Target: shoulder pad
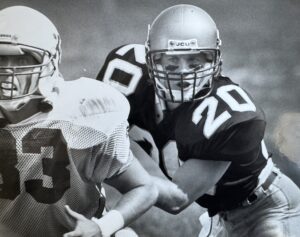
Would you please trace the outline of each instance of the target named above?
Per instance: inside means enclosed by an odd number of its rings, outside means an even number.
[[[128,102],[124,96],[119,92],[117,90],[106,84],[89,78],[80,78],[73,81],[66,81],[60,84],[60,86],[57,90],[57,94],[53,102],[53,109],[49,114],[48,119],[68,122],[79,129],[83,128],[93,130],[93,133],[98,132],[102,135],[109,135],[115,128],[117,126],[127,120],[130,108]]]

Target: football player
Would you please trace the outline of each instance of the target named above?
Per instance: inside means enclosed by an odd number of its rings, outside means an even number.
[[[148,174],[136,160],[129,149],[128,126],[127,117],[129,113],[129,104],[123,95],[115,89],[103,83],[86,78],[65,82],[58,70],[61,57],[61,41],[57,29],[47,17],[33,9],[21,6],[14,6],[0,10],[0,113],[1,117],[0,144],[0,236],[61,236],[66,232],[65,236],[109,236],[143,213],[155,203],[157,196],[157,191]],[[101,184],[104,180],[124,194],[113,210],[101,217],[103,206],[99,201]]]
[[[231,236],[296,236],[299,231],[300,211],[299,188],[274,165],[264,142],[264,135],[266,123],[264,113],[247,92],[229,78],[220,74],[222,64],[220,47],[221,43],[218,30],[214,21],[204,10],[195,6],[182,4],[171,7],[159,14],[149,28],[146,44],[146,63],[151,81],[150,84],[145,72],[142,46],[132,45],[123,46],[111,52],[97,78],[115,87],[128,97],[131,107],[129,121],[133,131],[131,138],[147,151],[155,161],[159,157],[163,169],[169,170],[168,174],[172,179],[188,196],[188,202],[174,208],[173,203],[166,201],[164,209],[176,214],[194,201],[207,208],[210,217],[220,216],[222,230],[220,234]],[[159,156],[156,155],[155,144],[157,147]],[[181,160],[176,160],[177,155]]]

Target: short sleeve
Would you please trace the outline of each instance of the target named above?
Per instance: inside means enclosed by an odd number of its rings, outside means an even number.
[[[84,172],[90,176],[87,178],[94,182],[99,183],[103,182],[103,180],[110,178],[123,172],[127,169],[133,160],[133,156],[131,152],[130,147],[128,132],[128,122],[126,121],[119,125],[114,130],[107,138],[103,143],[94,148],[92,154],[91,158],[88,162],[89,167],[86,167],[86,171],[89,170],[88,172]]]
[[[264,120],[252,120],[245,122],[241,123],[234,126],[227,131],[226,130],[226,135],[222,136],[223,140],[222,142],[219,142],[220,146],[216,155],[219,160],[224,160],[242,163],[247,163],[251,162],[253,158],[257,157],[256,153],[260,152],[261,143],[263,139],[265,130],[265,126],[266,124]]]

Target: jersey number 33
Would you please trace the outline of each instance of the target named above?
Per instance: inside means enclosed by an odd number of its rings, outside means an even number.
[[[63,141],[61,131],[57,129],[40,128],[36,128],[29,131],[21,140],[21,147],[22,159],[26,159],[23,166],[18,169],[18,154],[16,138],[8,130],[0,130],[0,198],[5,199],[14,200],[21,192],[21,186],[20,170],[25,170],[26,173],[35,175],[40,169],[33,167],[42,165],[43,176],[49,176],[52,180],[52,186],[51,188],[43,186],[43,179],[28,179],[24,181],[24,185],[25,191],[31,195],[39,203],[51,204],[56,202],[62,197],[64,193],[70,186],[70,172],[66,167],[69,163],[68,155],[66,146]],[[26,166],[26,163],[31,164]]]

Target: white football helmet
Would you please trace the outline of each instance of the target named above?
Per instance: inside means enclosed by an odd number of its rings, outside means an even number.
[[[148,37],[146,42],[147,60],[147,64],[150,76],[153,81],[155,86],[156,94],[162,99],[166,101],[178,103],[200,99],[205,97],[211,92],[213,80],[220,72],[221,62],[220,48],[221,42],[218,30],[214,21],[205,11],[198,7],[184,4],[180,4],[168,8],[159,14],[148,29]],[[178,62],[183,59],[187,67],[182,68]]]
[[[56,28],[50,20],[43,14],[31,8],[22,6],[12,6],[4,9],[0,11],[0,56],[31,55],[37,63],[32,65],[7,65],[4,63],[0,63],[0,106],[2,110],[11,111],[17,111],[24,105],[34,98],[38,98],[45,97],[44,92],[47,94],[48,86],[48,81],[53,79],[59,77],[59,72],[58,67],[61,57],[61,42],[59,34]],[[21,83],[23,86],[24,90],[17,91]]]

